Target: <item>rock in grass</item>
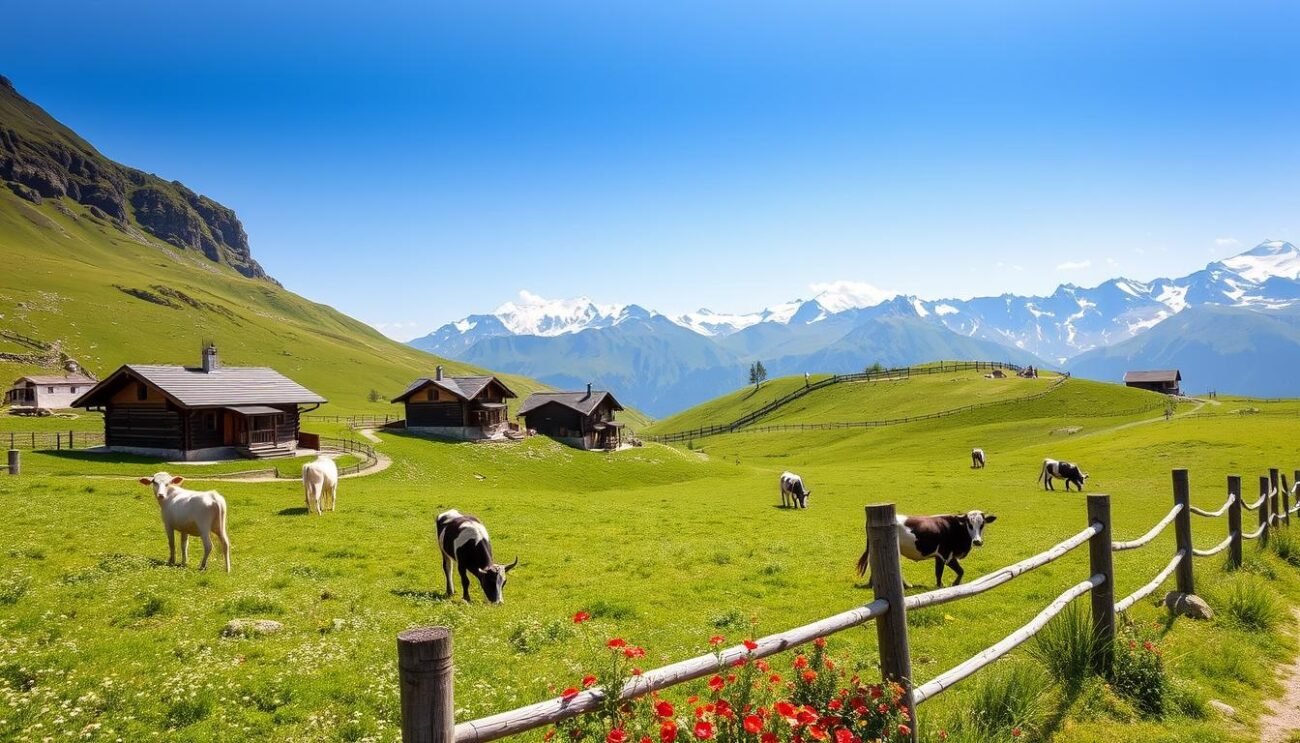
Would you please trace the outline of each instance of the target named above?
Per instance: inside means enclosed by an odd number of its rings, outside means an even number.
[[[1214,613],[1211,607],[1201,598],[1193,594],[1186,594],[1178,592],[1170,592],[1166,595],[1164,603],[1175,615],[1201,620],[1213,619]]]
[[[224,627],[220,633],[225,637],[256,637],[270,635],[280,632],[283,628],[282,623],[273,620],[261,619],[232,619]]]
[[[1230,718],[1236,718],[1236,710],[1231,706],[1219,700],[1212,700],[1208,703],[1210,707],[1224,716]]]

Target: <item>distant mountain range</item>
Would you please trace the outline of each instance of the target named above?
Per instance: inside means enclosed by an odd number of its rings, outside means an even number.
[[[772,374],[855,371],[873,363],[905,364],[944,358],[998,359],[1070,369],[1084,375],[1116,381],[1129,366],[1180,366],[1190,389],[1217,389],[1245,394],[1300,395],[1300,381],[1265,382],[1256,374],[1218,368],[1231,354],[1219,334],[1227,333],[1237,344],[1266,339],[1274,352],[1300,345],[1300,336],[1285,330],[1295,323],[1300,302],[1300,250],[1288,242],[1270,241],[1183,277],[1144,282],[1118,277],[1091,288],[1065,284],[1048,296],[1005,295],[964,300],[893,296],[841,282],[807,300],[795,300],[748,314],[724,314],[705,309],[673,317],[635,305],[599,305],[587,299],[546,300],[526,292],[489,314],[472,315],[410,342],[416,348],[488,367],[531,376],[558,387],[575,387],[590,381],[619,392],[622,398],[654,415],[666,415],[742,385],[748,364],[760,359]],[[1155,345],[1163,336],[1182,342]],[[1181,321],[1163,327],[1174,316]]]

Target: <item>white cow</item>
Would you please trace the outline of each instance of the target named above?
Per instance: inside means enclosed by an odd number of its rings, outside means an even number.
[[[302,476],[308,513],[322,514],[323,508],[334,512],[338,482],[338,470],[335,462],[328,457],[320,456],[315,460],[302,466]]]
[[[986,458],[985,453],[982,448],[974,448],[971,453],[972,461],[972,468],[983,468],[986,463]]]
[[[780,477],[779,483],[782,507],[807,508],[807,500],[811,494],[811,489],[806,489],[800,476],[786,470]]]
[[[185,478],[160,471],[151,478],[139,478],[142,485],[152,486],[169,542],[169,565],[174,565],[176,552],[174,535],[176,531],[181,532],[181,565],[186,566],[188,554],[188,536],[198,536],[204,544],[204,553],[199,570],[205,570],[212,547],[211,535],[215,534],[223,549],[226,573],[231,571],[230,553],[231,547],[227,531],[227,503],[217,491],[193,491],[179,487]]]

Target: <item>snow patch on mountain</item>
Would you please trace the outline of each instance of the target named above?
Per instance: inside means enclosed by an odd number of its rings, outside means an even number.
[[[1223,260],[1220,264],[1245,279],[1253,283],[1261,283],[1272,277],[1300,280],[1300,250],[1288,242],[1280,241],[1267,241],[1248,251],[1237,256]]]
[[[520,290],[518,301],[505,302],[492,313],[515,335],[555,336],[576,332],[593,327],[606,327],[616,324],[628,305],[597,305],[586,297],[556,300],[546,299],[527,290]]]
[[[865,282],[845,281],[834,281],[823,283],[814,283],[810,287],[815,293],[813,299],[829,313],[836,314],[847,310],[874,307],[900,295],[898,292],[884,290]]]

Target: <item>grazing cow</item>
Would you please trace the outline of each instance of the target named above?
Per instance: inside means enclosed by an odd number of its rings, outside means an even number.
[[[1068,462],[1045,458],[1038,479],[1044,486],[1044,490],[1054,490],[1053,479],[1063,479],[1066,483],[1066,491],[1068,492],[1072,483],[1081,492],[1084,487],[1084,481],[1090,476],[1086,473],[1081,471],[1078,466]]]
[[[335,511],[338,480],[338,471],[336,463],[330,457],[320,456],[315,460],[302,466],[302,476],[308,513],[322,514],[323,510]]]
[[[468,573],[473,573],[477,578],[489,603],[498,604],[503,603],[503,589],[509,572],[519,564],[518,556],[508,565],[495,563],[488,533],[481,521],[473,515],[464,515],[453,509],[440,514],[436,519],[436,535],[441,553],[448,598],[452,595],[451,563],[455,561],[461,581],[464,601],[470,602]]]
[[[811,489],[806,489],[800,476],[786,470],[779,479],[781,502],[782,507],[807,508],[807,500],[811,494]]]
[[[942,575],[945,564],[957,575],[953,586],[960,584],[965,572],[957,561],[966,558],[973,546],[981,546],[983,542],[983,528],[997,520],[996,515],[976,510],[961,514],[912,517],[896,515],[900,555],[914,561],[920,561],[934,556],[936,587],[942,587]],[[869,566],[869,542],[857,563],[857,572],[859,576],[864,574]],[[904,581],[905,587],[912,588],[911,584]]]
[[[175,531],[181,532],[181,566],[187,564],[189,536],[197,536],[203,541],[204,553],[199,570],[205,570],[212,547],[211,536],[215,534],[223,549],[226,573],[231,571],[230,551],[231,547],[227,531],[227,503],[217,491],[193,491],[179,487],[185,479],[179,476],[174,477],[165,472],[158,472],[151,478],[139,478],[142,485],[152,486],[169,542],[169,565],[175,565]]]
[[[986,463],[986,459],[984,451],[980,448],[975,448],[971,450],[972,468],[983,468]]]

